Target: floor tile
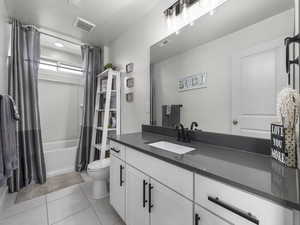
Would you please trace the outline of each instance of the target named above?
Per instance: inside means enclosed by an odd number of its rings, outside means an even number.
[[[10,206],[12,207],[6,207],[5,204],[3,208],[0,212],[0,220],[6,218],[10,217],[29,210],[38,206],[43,205],[46,203],[45,196],[41,196],[43,197],[40,197],[27,201],[17,204]]]
[[[71,216],[55,224],[56,225],[84,225],[101,225],[93,209],[91,208],[89,208],[85,210]]]
[[[3,206],[3,208],[9,208],[14,205],[15,205],[15,204],[17,193],[9,193],[7,194],[6,195],[4,199]]]
[[[94,180],[89,176],[88,176],[87,172],[83,172],[82,171],[81,176],[85,183],[86,182],[91,182]]]
[[[51,225],[60,221],[70,216],[83,210],[88,208],[90,205],[89,201],[87,199],[81,191],[79,191],[66,196],[57,200],[49,202],[48,205],[48,209],[49,221],[50,225]]]
[[[93,182],[87,182],[80,184],[80,187],[83,192],[88,199],[90,200],[94,199],[92,197],[92,188]]]
[[[109,198],[102,198],[104,199],[96,200],[92,201],[92,205],[95,210],[98,217],[102,225],[124,225],[123,221],[112,207],[109,202]]]
[[[54,192],[51,193],[46,195],[47,202],[50,202],[67,196],[68,195],[78,192],[82,191],[81,190],[79,186],[80,185],[75,185],[70,187]]]
[[[24,211],[23,212],[0,221],[0,225],[47,225],[47,211],[46,206],[45,204],[34,208]]]

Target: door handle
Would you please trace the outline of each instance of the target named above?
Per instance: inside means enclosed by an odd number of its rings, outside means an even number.
[[[148,207],[149,213],[151,213],[152,209],[154,206],[152,203],[152,189],[154,188],[151,184],[150,182],[149,185],[149,189],[148,190],[149,194],[149,198]]]
[[[120,166],[120,187],[122,187],[124,182],[123,179],[123,170],[124,168],[121,164]]]
[[[210,201],[217,205],[226,209],[230,211],[235,214],[236,214],[253,223],[259,225],[259,220],[250,213],[246,212],[228,204],[222,201],[217,197],[216,198],[212,197],[209,196],[208,199]]]
[[[200,219],[201,219],[198,213],[197,215],[196,213],[195,218],[195,225],[199,225]]]
[[[114,149],[116,148],[111,147],[111,150],[117,153],[120,153],[120,150]]]
[[[238,120],[234,120],[232,121],[233,125],[238,125],[239,121],[238,123]]]
[[[143,208],[147,207],[146,206],[147,201],[146,198],[146,187],[148,183],[147,184],[146,180],[143,180]]]

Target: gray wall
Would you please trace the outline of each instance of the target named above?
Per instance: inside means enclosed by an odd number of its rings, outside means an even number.
[[[7,17],[6,7],[4,1],[5,0],[0,0],[0,94],[1,94],[7,93],[7,63],[6,65],[7,60],[8,46],[8,38],[9,34],[8,29],[8,24],[6,23]],[[2,203],[2,197],[3,195],[6,190],[4,187],[0,187],[0,207]]]
[[[7,21],[7,13],[5,4],[4,0],[0,0],[0,93],[6,93],[7,91],[7,62],[9,33],[9,27]]]
[[[223,133],[231,133],[231,86],[232,56],[236,53],[255,46],[261,43],[277,39],[282,39],[293,34],[294,14],[294,10],[290,10],[226,36],[203,45],[194,48],[186,52],[156,64],[153,67],[153,74],[155,82],[156,92],[155,90],[156,112],[158,125],[162,124],[162,117],[161,106],[171,104],[183,104],[182,113],[182,120],[183,124],[187,125],[196,120],[200,124],[200,128],[207,131]],[[189,91],[179,93],[177,89],[178,85],[178,78],[195,74],[201,72],[208,72],[208,88]]]

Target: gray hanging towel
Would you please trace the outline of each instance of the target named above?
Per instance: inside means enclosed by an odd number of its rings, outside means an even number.
[[[181,111],[180,112],[182,105],[163,105],[162,108],[162,126],[165,127],[173,128],[180,123]]]
[[[11,97],[7,95],[2,95],[4,96],[0,96],[0,187],[4,184],[8,178],[12,176],[14,170],[18,168],[18,155],[17,134],[16,125],[17,127],[16,121],[19,120],[19,114],[14,101]]]

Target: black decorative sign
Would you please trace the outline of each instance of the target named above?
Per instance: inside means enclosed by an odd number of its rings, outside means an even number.
[[[271,124],[271,149],[272,157],[282,163],[286,165],[286,161],[285,144],[285,136],[284,127],[281,125],[275,124]]]

